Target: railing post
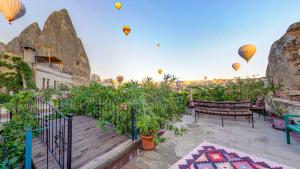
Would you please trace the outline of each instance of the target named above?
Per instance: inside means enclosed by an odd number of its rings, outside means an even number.
[[[32,130],[31,128],[27,128],[26,131],[25,146],[25,169],[31,169],[32,163],[31,165],[32,149]]]
[[[137,138],[136,132],[135,121],[136,121],[135,117],[135,113],[136,113],[134,108],[131,108],[131,115],[132,129],[132,134],[131,132],[132,136],[132,141],[136,140]]]
[[[67,116],[68,118],[68,125],[67,140],[67,169],[71,169],[72,157],[72,123],[73,115],[72,113]]]

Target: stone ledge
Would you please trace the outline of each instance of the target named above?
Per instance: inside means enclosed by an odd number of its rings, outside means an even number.
[[[140,141],[139,140],[133,141],[130,139],[126,141],[114,148],[110,151],[106,153],[105,154],[95,158],[85,165],[80,168],[81,169],[102,169],[106,168],[111,165],[114,161],[119,159],[120,158],[129,151],[133,148],[138,145]]]
[[[287,99],[279,98],[273,98],[274,101],[277,102],[283,103],[287,105],[293,106],[300,107],[300,102],[295,101],[291,101]]]

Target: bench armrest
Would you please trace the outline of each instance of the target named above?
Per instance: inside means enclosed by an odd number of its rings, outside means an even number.
[[[288,122],[288,120],[291,116],[292,117],[299,117],[300,119],[300,115],[298,114],[286,114],[284,115],[286,127],[289,123]]]
[[[285,114],[284,117],[286,118],[295,117],[299,117],[300,119],[300,114]]]

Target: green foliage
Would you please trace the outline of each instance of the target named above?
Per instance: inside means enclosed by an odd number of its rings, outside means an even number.
[[[75,87],[71,89],[71,97],[65,100],[64,103],[63,112],[68,113],[72,112],[78,115],[87,115],[99,119],[99,126],[105,130],[107,125],[113,125],[117,133],[124,134],[131,132],[131,110],[133,109],[137,111],[137,123],[141,124],[140,120],[145,120],[144,117],[153,122],[153,124],[148,124],[151,125],[158,124],[159,128],[164,128],[169,125],[171,125],[172,120],[177,117],[178,118],[185,109],[185,106],[187,102],[187,93],[183,92],[172,92],[170,85],[173,82],[174,78],[167,77],[159,84],[156,83],[149,78],[142,84],[138,84],[138,82],[133,81],[120,85],[118,88],[108,87],[93,83],[88,86]],[[175,127],[171,129],[175,129]]]
[[[141,135],[146,136],[152,136],[156,135],[156,134],[160,127],[158,122],[159,120],[157,119],[158,117],[154,115],[144,114],[139,114],[137,118],[137,122],[136,125],[139,130]]]
[[[249,78],[247,79],[238,79],[235,81],[229,81],[228,83],[224,84],[212,84],[200,86],[195,87],[193,90],[193,98],[196,100],[219,101],[244,101],[249,100],[253,101],[257,98],[261,98],[267,96],[269,92],[274,93],[275,89],[273,85],[267,83],[260,79],[253,79]]]
[[[11,98],[11,96],[5,93],[0,93],[0,105],[5,103],[9,102],[9,101]]]
[[[1,144],[0,145],[0,150],[3,150],[4,143],[1,143],[5,140],[5,149],[7,150],[6,157],[2,164],[4,164],[6,168],[16,168],[17,165],[21,164],[24,160],[25,147],[24,143],[25,139],[25,129],[30,128],[34,128],[36,125],[36,121],[35,117],[32,112],[29,111],[26,107],[26,103],[33,103],[33,94],[29,92],[22,92],[24,93],[19,93],[12,97],[9,102],[4,105],[10,113],[11,111],[13,116],[9,123],[4,124],[3,129],[1,132],[0,139]],[[0,159],[3,159],[4,155],[2,151],[0,151]]]
[[[31,89],[35,88],[35,84],[33,82],[32,75],[32,71],[30,67],[24,62],[23,62],[21,58],[14,56],[9,56],[8,54],[4,53],[0,53],[0,68],[5,68],[9,70],[10,71],[4,72],[0,72],[0,88],[5,87],[8,91],[10,90],[17,91],[23,88],[23,83],[26,83],[27,87]]]
[[[285,113],[287,112],[287,109],[284,107],[285,106],[279,103],[276,103],[273,99],[273,97],[269,96],[270,97],[266,97],[266,100],[267,102],[272,108],[275,112],[272,112],[276,115],[277,115],[278,118],[283,118]]]
[[[54,89],[50,87],[49,88],[41,90],[41,95],[43,99],[47,102],[51,101],[52,97],[55,93],[57,93],[59,92]]]

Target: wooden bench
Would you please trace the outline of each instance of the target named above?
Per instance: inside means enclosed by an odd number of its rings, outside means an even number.
[[[290,132],[293,131],[300,134],[300,126],[299,122],[298,124],[289,124],[289,118],[300,118],[300,115],[292,114],[287,114],[283,117],[285,117],[286,133],[287,140],[287,144],[290,144]]]
[[[252,124],[253,129],[254,127],[253,113],[254,112],[250,111],[251,106],[251,102],[246,101],[240,102],[221,102],[201,101],[194,101],[195,109],[195,120],[196,122],[197,115],[202,114],[217,115],[222,117],[222,127],[224,127],[224,116],[234,116],[235,118],[238,116],[246,116],[249,120],[249,124],[251,118]]]
[[[266,121],[266,116],[267,112],[265,110],[265,103],[264,98],[257,98],[256,100],[251,106],[250,110],[253,112],[255,112],[259,114],[259,118],[262,113],[264,117],[264,121]]]

